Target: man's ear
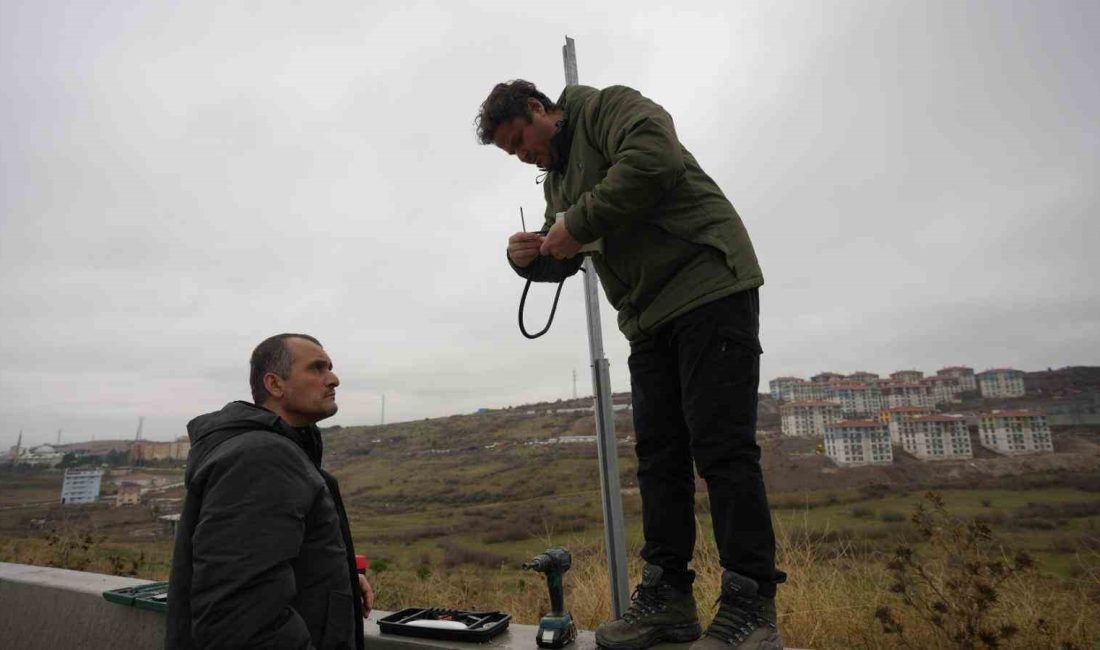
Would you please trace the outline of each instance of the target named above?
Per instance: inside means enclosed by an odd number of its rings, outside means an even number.
[[[280,399],[284,396],[285,392],[283,384],[283,379],[276,374],[268,372],[264,375],[263,380],[264,386],[271,399]]]
[[[534,115],[541,114],[545,112],[545,108],[539,100],[533,97],[527,97],[527,103],[529,111],[532,116]]]

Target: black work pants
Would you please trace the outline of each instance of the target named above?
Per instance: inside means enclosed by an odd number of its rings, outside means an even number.
[[[632,344],[629,361],[645,544],[640,554],[645,561],[662,567],[669,582],[679,587],[690,586],[693,575],[688,569],[696,541],[693,462],[707,486],[713,527],[722,566],[758,581],[761,595],[774,596],[775,586],[786,577],[775,569],[775,541],[760,464],[760,450],[755,439],[759,376],[759,292],[754,288],[708,303],[667,323],[642,342]]]

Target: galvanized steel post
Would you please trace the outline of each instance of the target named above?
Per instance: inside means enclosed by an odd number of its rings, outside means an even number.
[[[606,548],[610,585],[611,611],[613,618],[619,618],[628,607],[629,600],[624,521],[617,458],[617,444],[614,431],[614,416],[608,362],[604,354],[596,272],[590,257],[584,260],[584,277],[585,299],[594,394],[594,403]],[[567,86],[579,84],[574,39],[567,37],[562,50]]]

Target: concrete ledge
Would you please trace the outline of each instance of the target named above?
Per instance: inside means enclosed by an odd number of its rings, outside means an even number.
[[[147,580],[0,562],[0,647],[30,650],[53,650],[57,648],[137,650],[163,647],[165,619],[164,614],[108,602],[101,595],[106,590],[149,584]],[[392,612],[373,611],[368,618],[365,635],[367,648],[405,650],[424,648],[535,648],[536,626],[511,624],[508,630],[486,643],[461,643],[381,634],[376,621]],[[577,650],[596,650],[593,632],[583,631],[569,648]],[[659,650],[686,650],[688,644],[665,644],[653,647]]]

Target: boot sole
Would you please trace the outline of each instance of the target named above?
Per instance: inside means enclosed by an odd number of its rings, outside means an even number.
[[[697,623],[660,628],[637,640],[629,642],[615,642],[607,643],[597,640],[597,647],[607,650],[643,650],[657,644],[664,642],[683,643],[692,642],[702,637],[702,628],[700,623]]]

